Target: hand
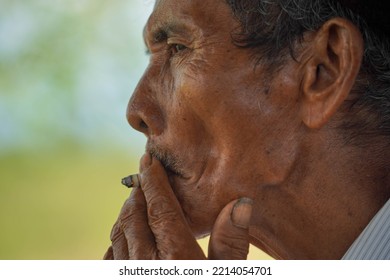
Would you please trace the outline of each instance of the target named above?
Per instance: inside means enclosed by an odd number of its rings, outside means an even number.
[[[133,189],[129,198],[125,203],[111,233],[112,244],[103,259],[207,259],[194,237],[170,185],[164,169],[159,161],[146,154],[141,161],[141,173],[142,187]],[[230,202],[220,213],[214,225],[209,244],[209,259],[246,259],[249,246],[248,231],[252,207],[250,199],[241,199]]]

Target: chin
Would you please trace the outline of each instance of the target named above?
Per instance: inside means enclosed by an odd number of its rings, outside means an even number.
[[[191,231],[192,229],[193,234],[196,239],[200,239],[210,235],[212,230],[212,225],[208,225],[202,224],[204,225],[190,225]]]
[[[206,236],[210,235],[211,232],[216,219],[219,213],[216,209],[212,209],[212,207],[208,207],[208,203],[209,204],[207,199],[200,199],[196,201],[193,198],[186,196],[190,201],[185,200],[178,198],[183,211],[185,217],[188,224],[192,231],[194,236],[198,239],[202,238]]]
[[[176,176],[170,176],[169,179],[173,190],[181,206],[183,213],[190,228],[194,236],[198,239],[210,235],[215,221],[223,207],[229,202],[228,200],[225,204],[219,199],[216,200],[212,193],[208,190],[214,189],[209,185],[204,185],[201,188],[199,182],[192,182],[191,183]]]

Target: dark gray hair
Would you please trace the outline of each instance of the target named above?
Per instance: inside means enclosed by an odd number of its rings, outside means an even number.
[[[362,65],[353,90],[358,93],[358,98],[352,101],[345,102],[341,109],[344,113],[339,127],[349,131],[345,139],[349,142],[358,139],[360,134],[375,136],[382,135],[390,137],[390,64],[389,23],[388,16],[380,4],[375,7],[367,7],[369,1],[337,0],[226,0],[234,14],[241,24],[240,30],[234,31],[232,35],[235,42],[238,46],[253,49],[255,55],[259,61],[281,66],[286,55],[294,55],[294,45],[301,41],[305,32],[318,30],[327,20],[336,17],[341,17],[349,20],[358,27],[362,34],[365,45],[364,55]]]

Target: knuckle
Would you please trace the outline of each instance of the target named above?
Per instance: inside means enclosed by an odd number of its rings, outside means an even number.
[[[114,258],[113,254],[113,250],[112,246],[110,246],[103,257],[104,260],[113,260]]]
[[[111,231],[110,236],[110,240],[113,242],[119,238],[122,232],[121,233],[121,228],[118,221],[114,224],[114,225]]]
[[[125,222],[130,219],[134,216],[139,214],[140,213],[144,213],[145,211],[144,205],[141,203],[139,199],[137,199],[133,196],[132,196],[126,200],[123,206],[119,215],[119,219],[122,223]]]
[[[136,260],[143,260],[141,259],[147,260],[145,259],[155,260],[159,259],[158,257],[158,253],[156,249],[153,245],[149,244],[137,244],[137,246],[129,246],[129,259]]]
[[[149,201],[147,211],[149,219],[149,220],[152,224],[161,223],[166,223],[170,222],[175,221],[179,218],[179,214],[174,209],[172,206],[172,203],[168,198],[160,196],[153,196]]]

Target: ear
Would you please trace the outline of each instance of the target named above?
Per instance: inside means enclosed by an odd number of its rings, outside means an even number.
[[[364,48],[361,34],[357,27],[349,21],[341,18],[333,18],[328,21],[313,35],[312,40],[309,45],[309,50],[306,54],[308,58],[303,66],[303,77],[301,88],[303,97],[301,110],[303,122],[310,128],[316,129],[321,127],[328,122],[351,91],[360,68]]]

